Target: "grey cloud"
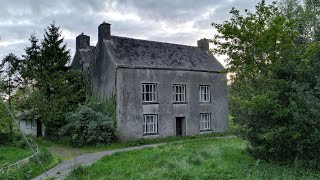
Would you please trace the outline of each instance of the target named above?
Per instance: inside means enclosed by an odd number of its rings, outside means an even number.
[[[75,36],[83,32],[91,36],[92,46],[97,40],[97,28],[100,23],[105,20],[112,24],[112,34],[115,35],[138,38],[182,44],[195,45],[198,38],[203,36],[200,34],[205,30],[214,32],[210,23],[229,19],[229,12],[233,5],[241,9],[249,7],[253,8],[259,0],[193,0],[89,0],[85,1],[73,0],[10,0],[0,0],[0,35],[3,41],[23,40],[23,43],[11,45],[7,47],[0,47],[0,60],[6,54],[12,52],[18,55],[23,54],[24,48],[29,44],[28,39],[34,31],[41,40],[46,26],[54,20],[61,28],[61,30],[70,32],[73,37],[67,37],[65,39],[72,54],[74,52],[75,42]],[[159,24],[163,22],[172,27],[188,22],[194,22],[195,31],[188,32],[165,33]],[[118,20],[112,17],[105,17],[100,14],[104,12],[113,12],[115,11],[124,14],[136,14],[142,21]],[[206,17],[202,16],[214,8],[216,10]]]

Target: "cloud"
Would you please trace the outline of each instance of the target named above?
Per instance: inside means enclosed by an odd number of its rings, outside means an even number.
[[[113,35],[167,42],[190,45],[196,45],[197,40],[204,37],[208,38],[212,38],[215,32],[211,24],[213,22],[222,22],[230,18],[229,11],[234,6],[240,9],[254,9],[254,6],[261,0],[214,0],[154,0],[89,0],[85,1],[73,0],[64,1],[58,0],[42,1],[44,0],[16,0],[12,1],[0,0],[0,34],[1,38],[0,45],[0,57],[1,59],[10,52],[20,55],[24,53],[24,48],[29,44],[28,40],[31,33],[36,33],[38,38],[42,38],[45,28],[53,21],[60,26],[71,53],[74,53],[75,45],[75,37],[82,32],[90,36],[93,46],[97,41],[97,27],[101,22],[106,21],[112,24],[111,31]]]

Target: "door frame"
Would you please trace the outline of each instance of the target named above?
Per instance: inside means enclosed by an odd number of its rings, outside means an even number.
[[[177,131],[177,122],[178,118],[182,119],[180,120],[182,131],[181,137],[182,136],[186,136],[186,116],[175,116],[174,120],[175,124],[175,136],[178,136]]]

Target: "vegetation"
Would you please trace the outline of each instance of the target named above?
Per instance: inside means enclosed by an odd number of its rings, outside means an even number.
[[[0,104],[0,144],[2,144],[11,143],[13,140],[14,139],[13,134],[13,124],[9,114],[5,106],[1,101]]]
[[[10,164],[18,161],[24,158],[31,156],[32,154],[31,150],[23,148],[22,148],[15,146],[11,145],[13,146],[0,146],[0,168],[3,168],[6,164]]]
[[[21,66],[21,75],[24,81],[24,87],[15,99],[16,109],[23,111],[32,109],[35,114],[40,117],[46,126],[47,135],[57,135],[58,130],[66,123],[65,119],[65,115],[73,110],[80,103],[84,102],[85,96],[83,91],[82,73],[78,71],[72,70],[66,66],[70,59],[69,51],[65,49],[67,45],[63,43],[64,39],[61,36],[60,28],[53,23],[51,23],[45,31],[44,38],[39,45],[39,41],[35,35],[31,35],[30,42],[31,45],[25,49],[26,54],[23,56],[24,60],[23,64]]]
[[[96,163],[88,167],[81,167],[77,168],[71,173],[67,179],[285,179],[316,179],[320,176],[313,172],[308,172],[296,168],[285,166],[280,166],[269,164],[261,160],[254,160],[246,153],[246,143],[242,140],[234,138],[232,139],[206,139],[181,143],[177,143],[153,148],[120,153],[111,156],[107,156],[100,160]]]
[[[9,169],[4,173],[0,173],[0,179],[6,179],[10,180],[21,179],[29,179],[43,173],[43,171],[35,158],[33,158],[30,162],[18,168],[13,169]],[[60,162],[60,160],[56,157],[52,156],[45,148],[40,148],[40,152],[39,157],[43,164],[46,169],[49,169],[56,165],[56,164]]]
[[[61,130],[62,135],[67,135],[72,143],[77,146],[92,145],[109,144],[117,140],[116,131],[115,120],[108,116],[100,112],[94,111],[92,108],[85,105],[80,105],[74,112],[69,114],[67,117],[68,124],[65,125]]]
[[[264,1],[257,5],[254,13],[247,10],[243,16],[234,7],[231,11],[232,19],[221,24],[213,24],[219,33],[213,40],[216,46],[214,53],[228,55],[228,66],[227,71],[233,74],[230,90],[230,107],[235,122],[241,126],[240,133],[244,139],[249,140],[249,152],[257,158],[267,160],[271,162],[277,162],[320,169],[320,120],[320,94],[319,90],[320,64],[320,21],[319,17],[320,7],[319,1],[306,0],[304,5],[295,0],[286,0],[280,5],[272,4],[267,6]]]

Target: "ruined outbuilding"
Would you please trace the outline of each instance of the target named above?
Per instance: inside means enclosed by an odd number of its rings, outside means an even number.
[[[205,39],[198,40],[198,47],[121,37],[111,35],[111,25],[107,23],[102,23],[98,28],[98,41],[96,46],[90,46],[90,37],[86,35],[82,34],[76,37],[76,52],[72,64],[72,68],[81,69],[86,73],[90,83],[93,94],[103,100],[115,95],[117,103],[117,126],[122,139],[133,139],[147,137],[181,136],[212,132],[223,132],[227,130],[228,124],[227,83],[226,74],[220,72],[225,69],[209,51],[209,40]]]

